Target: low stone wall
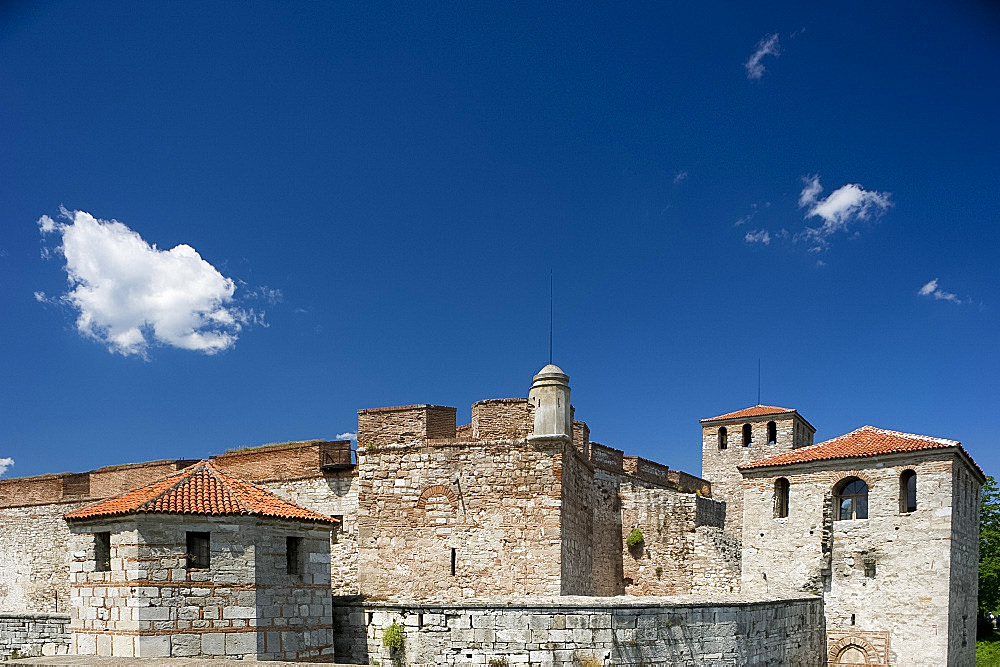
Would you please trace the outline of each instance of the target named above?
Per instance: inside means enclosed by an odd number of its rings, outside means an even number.
[[[46,613],[36,613],[34,614],[0,614],[0,659],[7,659],[13,656],[45,656],[64,655],[68,653],[70,642],[69,626],[70,618],[68,614]]]
[[[456,604],[365,602],[357,598],[336,600],[334,610],[336,657],[341,662],[419,665],[532,665],[544,667],[568,667],[572,665],[761,665],[770,664],[825,665],[825,641],[822,600],[812,596],[768,601],[709,601],[684,598],[609,598],[575,597],[512,603],[491,602]],[[383,645],[383,631],[394,622],[402,625],[403,649],[394,651]]]

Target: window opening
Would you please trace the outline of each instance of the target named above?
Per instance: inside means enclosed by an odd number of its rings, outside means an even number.
[[[95,557],[96,565],[95,570],[99,572],[105,572],[110,571],[110,532],[98,532],[94,534],[95,542]]]
[[[874,578],[876,575],[876,559],[872,556],[867,556],[863,561],[865,577],[870,578]]]
[[[750,424],[744,424],[742,428],[742,445],[745,447],[751,447],[752,430]]]
[[[767,438],[769,444],[776,444],[776,424],[773,420],[767,423]]]
[[[720,450],[727,448],[727,431],[726,427],[720,427],[718,433],[718,446]]]
[[[856,616],[857,615],[853,614],[851,616],[851,625],[855,625]]]
[[[785,478],[780,478],[775,481],[774,496],[774,516],[777,518],[784,518],[788,516],[789,506],[789,481]]]
[[[188,569],[206,569],[210,567],[210,532],[187,532],[187,555],[186,557]]]
[[[302,562],[301,553],[302,537],[294,536],[288,536],[286,539],[286,572],[290,575],[298,575],[302,574]]]
[[[916,509],[916,473],[912,470],[905,470],[900,476],[900,512],[905,513],[914,512]]]
[[[838,520],[863,519],[868,519],[868,485],[862,480],[854,477],[845,479],[840,485],[836,495],[836,502],[839,508],[837,516]]]
[[[457,555],[456,549],[452,547],[451,552],[451,574],[453,577],[456,573]]]

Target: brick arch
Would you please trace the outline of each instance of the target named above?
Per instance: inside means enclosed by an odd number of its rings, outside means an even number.
[[[836,642],[829,648],[828,659],[830,665],[848,664],[855,665],[860,663],[842,663],[838,662],[841,655],[851,649],[855,649],[861,652],[865,655],[865,663],[860,664],[875,665],[879,664],[879,655],[877,649],[867,640],[862,637],[852,635],[843,638]]]
[[[846,470],[830,474],[830,490],[834,488],[844,480],[850,477],[854,477],[860,479],[866,483],[870,492],[875,485],[875,480],[869,472],[857,470]]]
[[[421,511],[425,510],[428,498],[445,496],[451,505],[453,510],[458,510],[458,499],[454,492],[449,488],[443,485],[432,485],[423,490],[416,502],[416,508]]]

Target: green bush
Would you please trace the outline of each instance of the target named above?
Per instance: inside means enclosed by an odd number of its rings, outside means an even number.
[[[637,527],[632,529],[626,540],[626,544],[629,549],[633,549],[644,542],[644,537],[641,531]]]
[[[394,620],[391,625],[383,629],[382,634],[382,641],[383,645],[393,651],[402,651],[404,644],[403,626],[398,623]]]

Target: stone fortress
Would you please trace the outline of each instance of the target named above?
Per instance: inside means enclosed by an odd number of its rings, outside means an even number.
[[[183,656],[331,660],[361,664],[580,665],[759,664],[974,665],[979,491],[985,476],[958,442],[868,427],[813,445],[814,427],[793,409],[760,405],[702,420],[703,477],[699,478],[591,441],[588,425],[575,419],[567,374],[551,363],[534,376],[527,398],[482,400],[473,405],[470,424],[456,425],[456,408],[424,405],[359,410],[356,453],[348,441],[308,441],[231,451],[205,461],[165,460],[0,482],[0,655],[65,653],[127,657]]]

